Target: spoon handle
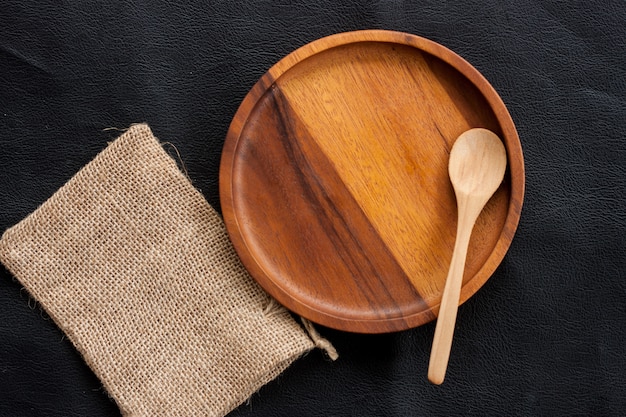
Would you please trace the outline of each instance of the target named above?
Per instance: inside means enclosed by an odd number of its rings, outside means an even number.
[[[472,229],[477,216],[467,216],[468,211],[460,205],[456,239],[449,271],[446,280],[437,320],[429,363],[428,378],[431,383],[439,385],[443,382],[445,375],[450,354],[458,307],[468,247]]]

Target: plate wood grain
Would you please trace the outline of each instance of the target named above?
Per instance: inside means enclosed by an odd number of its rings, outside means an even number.
[[[513,121],[498,94],[477,70],[449,49],[426,39],[405,33],[375,30],[343,33],[320,39],[300,48],[276,63],[248,93],[233,119],[225,141],[220,170],[220,193],[222,210],[230,238],[246,269],[261,286],[287,308],[321,325],[365,334],[404,330],[431,321],[436,317],[453,249],[456,229],[456,204],[447,169],[450,150],[457,136],[470,128],[483,127],[496,132],[507,148],[508,166],[506,178],[479,218],[471,238],[460,302],[464,302],[486,282],[505,256],[517,227],[524,195],[524,166],[521,146]]]

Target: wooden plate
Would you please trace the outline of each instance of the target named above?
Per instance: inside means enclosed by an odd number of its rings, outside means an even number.
[[[220,189],[222,209],[229,235],[245,267],[267,292],[292,311],[322,325],[353,332],[377,333],[404,330],[435,319],[453,248],[456,230],[456,202],[446,169],[450,150],[455,138],[471,127],[485,127],[499,134],[507,149],[509,166],[505,180],[480,217],[472,235],[461,296],[463,303],[485,283],[504,257],[517,227],[524,193],[524,169],[522,151],[512,118],[496,92],[476,69],[445,47],[414,35],[379,30],[343,33],[318,40],[291,53],[272,67],[245,97],[228,130],[220,168]]]

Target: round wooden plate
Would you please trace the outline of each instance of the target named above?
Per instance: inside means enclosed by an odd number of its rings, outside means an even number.
[[[436,318],[454,244],[456,229],[456,203],[447,170],[450,149],[456,138],[471,127],[489,128],[502,138],[508,154],[508,170],[504,181],[479,218],[472,235],[460,301],[464,302],[484,284],[504,257],[517,227],[524,193],[524,166],[520,142],[513,122],[503,102],[482,75],[462,58],[439,44],[410,34],[376,30],[342,33],[318,40],[291,53],[272,67],[245,97],[228,130],[220,168],[220,189],[222,209],[229,235],[245,267],[267,292],[292,311],[322,325],[353,332],[374,333],[397,331],[417,326]]]

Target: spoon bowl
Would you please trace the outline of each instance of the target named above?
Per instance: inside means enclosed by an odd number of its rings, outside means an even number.
[[[488,200],[495,192],[502,182],[506,167],[506,151],[500,139],[492,132],[486,129],[476,128],[464,132],[456,141],[451,152],[448,170],[451,181],[458,198],[459,193],[476,197],[481,195]]]
[[[505,173],[507,161],[506,150],[497,135],[487,129],[475,128],[467,131],[460,135],[451,149],[448,171],[456,196],[458,212],[457,234],[453,254],[440,305],[431,353],[428,374],[428,379],[435,384],[441,384],[444,379],[450,354],[451,347],[468,247],[472,230],[477,219],[485,205],[501,184]]]

